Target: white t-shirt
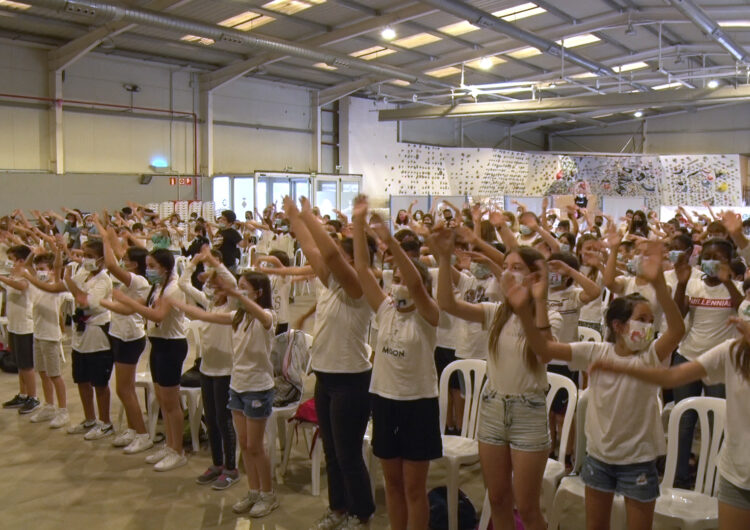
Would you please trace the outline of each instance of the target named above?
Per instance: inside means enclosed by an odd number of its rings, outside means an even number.
[[[441,311],[437,331],[437,339],[436,346],[455,350],[458,345],[458,341],[460,337],[461,319],[449,314],[445,311]],[[430,268],[429,272],[432,278],[432,294],[436,299],[438,280],[439,268]],[[453,285],[453,297],[462,297],[460,285]],[[463,278],[465,277],[462,273],[459,277]]]
[[[109,332],[111,336],[126,342],[134,341],[145,336],[145,325],[143,317],[137,313],[129,315],[122,315],[113,311],[111,314],[111,322]],[[130,285],[126,287],[123,283],[119,282],[112,274],[113,284],[113,288],[117,289],[135,300],[142,301],[146,299],[150,290],[150,286],[147,280],[142,276],[128,272],[130,276]]]
[[[558,311],[562,318],[562,326],[558,340],[565,343],[570,343],[578,340],[578,324],[581,309],[584,305],[581,299],[584,289],[574,284],[562,290],[554,290],[550,289],[548,293],[548,306],[550,310]],[[549,364],[557,364],[557,362],[552,362]]]
[[[176,307],[172,306],[163,320],[158,323],[147,319],[147,333],[149,337],[172,339],[180,339],[186,337],[185,332],[186,323],[184,313]],[[175,278],[171,276],[165,288],[163,296],[168,297],[183,302],[185,301],[185,296],[183,292],[179,287]],[[149,301],[149,307],[155,307],[156,301],[160,299],[162,295],[161,285],[156,285]]]
[[[75,325],[72,344],[73,350],[82,353],[92,353],[110,350],[109,339],[103,328],[111,319],[110,311],[100,305],[102,299],[111,297],[112,289],[112,282],[106,270],[102,269],[96,275],[86,270],[80,266],[72,278],[78,288],[86,293],[88,306],[82,310],[87,318],[83,331],[79,331]]]
[[[395,400],[413,400],[425,398],[433,398],[438,396],[438,381],[434,358],[437,328],[425,320],[416,309],[406,312],[399,312],[390,298],[385,298],[375,316],[379,331],[375,351],[375,357],[370,392],[382,397]]]
[[[201,322],[199,326],[199,330],[201,345],[201,359],[200,372],[205,375],[213,377],[227,376],[231,375],[233,360],[233,331],[231,326],[211,323]],[[212,306],[210,312],[223,313],[236,311],[236,304],[230,298],[223,306]]]
[[[62,293],[52,293],[42,290],[30,285],[29,288],[33,301],[33,306],[32,310],[34,325],[34,338],[49,341],[62,341],[62,331],[60,325],[60,310],[62,303]]]
[[[367,332],[372,312],[364,297],[355,300],[348,295],[330,273],[327,287],[318,278],[316,282],[317,302],[313,344],[311,350],[312,370],[330,373],[360,373],[370,370],[372,366],[369,360],[366,345]]]
[[[488,350],[488,332],[481,323],[459,319],[458,326],[459,339],[456,351],[456,357],[462,359],[486,359]],[[479,279],[470,275],[462,275],[462,279],[459,283],[459,290],[464,301],[475,304],[491,301],[496,302],[500,300],[502,295],[499,290],[499,286],[494,276],[483,279]]]
[[[722,284],[710,287],[701,279],[690,279],[687,284],[685,292],[685,301],[688,306],[687,331],[678,349],[681,355],[691,360],[695,360],[702,354],[718,344],[737,337],[737,333],[734,327],[727,324],[729,318],[736,315],[728,289]]]
[[[270,358],[271,348],[271,342],[274,336],[276,321],[273,311],[265,310],[272,317],[273,321],[269,329],[265,329],[258,319],[246,314],[238,326],[233,332],[233,359],[230,383],[230,388],[237,392],[255,392],[268,390],[274,387],[273,368]],[[236,316],[236,311],[232,311],[232,317]]]
[[[715,384],[724,383],[726,387],[726,408],[725,439],[720,451],[718,467],[721,474],[724,478],[734,485],[745,490],[750,489],[750,423],[750,384],[735,367],[732,347],[736,340],[727,340],[716,346],[696,359],[703,366],[707,374],[707,384]]]
[[[597,459],[609,464],[622,465],[649,462],[666,453],[666,447],[658,400],[659,387],[626,375],[600,371],[596,371],[590,376],[588,404],[585,423],[588,453]],[[587,370],[590,364],[598,359],[612,360],[620,364],[643,366],[668,366],[670,358],[659,361],[654,341],[646,351],[625,358],[616,354],[614,344],[606,342],[576,342],[570,344],[572,352],[571,370]]]
[[[292,283],[292,278],[289,276],[272,275],[270,277],[272,289],[272,298],[273,310],[278,317],[278,322],[281,324],[289,322],[289,301]]]
[[[579,315],[579,320],[584,322],[597,323],[601,323],[603,314],[603,299],[601,295],[581,307]],[[596,277],[593,281],[601,288],[603,288],[603,278],[601,272],[597,271]],[[590,270],[590,266],[581,266],[581,273],[588,277]]]
[[[499,351],[489,353],[487,359],[487,371],[490,388],[502,394],[520,394],[546,392],[548,383],[545,366],[541,361],[537,362],[534,369],[529,368],[526,362],[526,336],[519,318],[513,313],[503,327],[497,342]],[[484,328],[489,334],[497,312],[502,308],[503,304],[497,303],[483,302],[482,306],[484,313]],[[558,312],[549,311],[548,316],[553,336],[558,337],[562,324],[562,319]]]
[[[9,332],[20,335],[33,333],[34,325],[32,310],[32,300],[30,290],[34,286],[31,286],[25,290],[17,290],[5,284],[7,298],[6,305],[6,313],[8,321],[7,328]]]

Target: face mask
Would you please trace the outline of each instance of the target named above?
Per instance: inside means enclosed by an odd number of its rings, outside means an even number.
[[[738,316],[742,319],[746,321],[750,321],[750,301],[744,300],[740,305],[738,309]]]
[[[532,232],[532,230],[527,226],[522,224],[519,228],[521,235],[527,236],[531,234]]]
[[[684,251],[678,250],[670,250],[668,254],[668,258],[671,263],[676,264],[684,253]]]
[[[525,276],[522,272],[518,271],[506,271],[503,273],[512,276],[514,280],[514,283],[520,285],[522,284],[525,278]]]
[[[743,232],[745,236],[750,236],[750,228],[747,228],[743,229]]]
[[[12,270],[15,266],[15,262],[11,260],[6,260],[3,265],[6,270]]]
[[[654,329],[653,324],[632,320],[628,320],[628,330],[623,338],[628,349],[635,351],[641,351],[647,349],[650,344],[654,339]]]
[[[571,249],[569,244],[561,244],[560,247],[560,251],[565,253],[569,253]]]
[[[161,276],[159,272],[155,269],[151,268],[146,268],[146,278],[151,285],[155,285],[161,282]]]
[[[491,270],[487,265],[482,263],[472,262],[470,265],[470,271],[475,278],[480,279],[485,279],[491,275]]]
[[[84,258],[82,262],[82,265],[85,270],[91,272],[95,271],[98,267],[97,264],[97,260],[93,258]]]
[[[224,229],[227,228],[227,224],[224,222],[219,222],[218,225],[220,229]]]
[[[603,220],[595,220],[595,226],[600,227],[603,225]]]
[[[384,262],[383,265],[382,270],[392,270],[392,264],[389,262]]]
[[[391,295],[393,299],[396,303],[396,308],[405,308],[413,305],[413,301],[410,293],[408,289],[405,285],[401,284],[393,284],[391,287]]]
[[[37,279],[42,282],[46,282],[49,281],[50,277],[50,271],[42,270],[37,270],[36,273]]]
[[[641,271],[641,255],[636,255],[628,261],[627,266],[628,272],[633,275],[638,276]]]
[[[549,288],[554,288],[559,287],[563,285],[563,278],[561,274],[556,272],[548,272],[548,284]]]
[[[718,277],[719,268],[721,263],[719,260],[707,259],[701,260],[701,269],[704,274],[712,278]]]
[[[212,299],[215,295],[215,291],[213,287],[206,285],[203,288],[203,292],[206,297],[210,299]]]

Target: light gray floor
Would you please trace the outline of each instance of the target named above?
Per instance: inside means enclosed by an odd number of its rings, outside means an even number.
[[[287,475],[276,485],[281,507],[266,518],[254,520],[236,516],[230,507],[247,490],[244,480],[223,493],[195,484],[195,478],[211,463],[208,448],[203,446],[197,454],[190,454],[187,466],[165,473],[157,473],[143,461],[144,455],[125,455],[111,446],[111,438],[89,442],[60,430],[50,430],[47,424],[32,424],[13,410],[0,410],[0,475],[3,479],[0,489],[0,528],[41,530],[54,528],[101,529],[144,529],[171,528],[185,530],[196,528],[304,530],[327,509],[327,497],[325,469],[322,473],[320,498],[312,496],[310,485],[310,462],[301,440],[295,445]],[[469,495],[477,509],[481,507],[483,488],[479,465],[465,467],[461,476],[461,488]],[[388,529],[382,479],[376,462],[377,483],[376,496],[377,511],[371,529]],[[72,422],[82,420],[81,407],[68,362],[64,369]],[[7,400],[17,392],[17,376],[0,372],[0,399]],[[433,463],[429,478],[428,489],[444,483],[442,465]],[[299,299],[292,311],[292,321],[312,303],[311,297]],[[120,407],[112,384],[112,414],[115,419]],[[143,359],[139,369],[147,369]],[[187,360],[184,367],[192,365],[192,360]],[[311,394],[312,385],[308,384],[307,393]]]

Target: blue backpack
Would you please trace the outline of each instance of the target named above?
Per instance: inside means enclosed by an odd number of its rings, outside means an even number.
[[[447,488],[444,485],[431,490],[428,494],[429,512],[429,527],[433,530],[448,530],[449,526],[448,521]],[[458,490],[458,526],[459,530],[472,530],[476,528],[477,520],[476,510],[470,500],[463,491]]]

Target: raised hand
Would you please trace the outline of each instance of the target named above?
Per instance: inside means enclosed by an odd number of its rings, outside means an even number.
[[[612,232],[606,236],[603,240],[606,247],[613,251],[617,249],[621,243],[623,238],[622,234],[616,232]]]
[[[507,271],[501,276],[501,288],[506,300],[514,310],[518,311],[528,304],[530,299],[528,288],[521,283],[517,282],[513,274]]]
[[[492,211],[489,216],[490,223],[494,226],[498,227],[502,225],[507,224],[507,220],[505,216],[502,212],[496,211]]]
[[[732,280],[732,271],[728,264],[722,262],[719,266],[717,279],[718,278],[720,282],[725,283]]]
[[[441,227],[439,227],[432,232],[428,238],[428,246],[434,250],[438,255],[447,256],[454,254],[455,242],[455,233],[451,230]]]
[[[550,271],[556,272],[561,274],[568,275],[572,270],[570,266],[566,263],[562,261],[558,260],[552,260],[547,263],[548,267]]]
[[[299,199],[300,204],[302,213],[309,213],[312,211],[312,207],[307,197],[301,196]]]
[[[390,233],[382,218],[378,214],[372,213],[370,220],[370,226],[377,236],[383,241],[387,241],[390,237]]]
[[[478,239],[474,231],[465,225],[461,225],[455,228],[455,232],[458,237],[465,242],[470,243],[474,242]]]
[[[649,241],[645,246],[643,257],[641,264],[641,270],[640,274],[643,279],[645,279],[651,283],[658,281],[662,276],[663,272],[662,267],[663,262],[664,248],[662,243],[657,241]]]
[[[531,288],[531,293],[534,299],[538,301],[546,301],[548,293],[548,271],[546,262],[543,260],[537,260],[535,263],[538,270],[527,277],[532,281]]]
[[[675,265],[674,269],[675,273],[678,283],[682,284],[686,284],[689,280],[692,274],[692,268],[686,259],[680,259]]]
[[[352,218],[365,218],[368,212],[369,206],[367,198],[365,195],[358,195],[354,200],[352,214]]]
[[[737,234],[741,233],[743,229],[741,216],[731,211],[724,211],[719,214],[719,218],[724,226],[730,234]]]
[[[294,201],[289,195],[283,197],[283,209],[285,213],[288,217],[300,213]]]

